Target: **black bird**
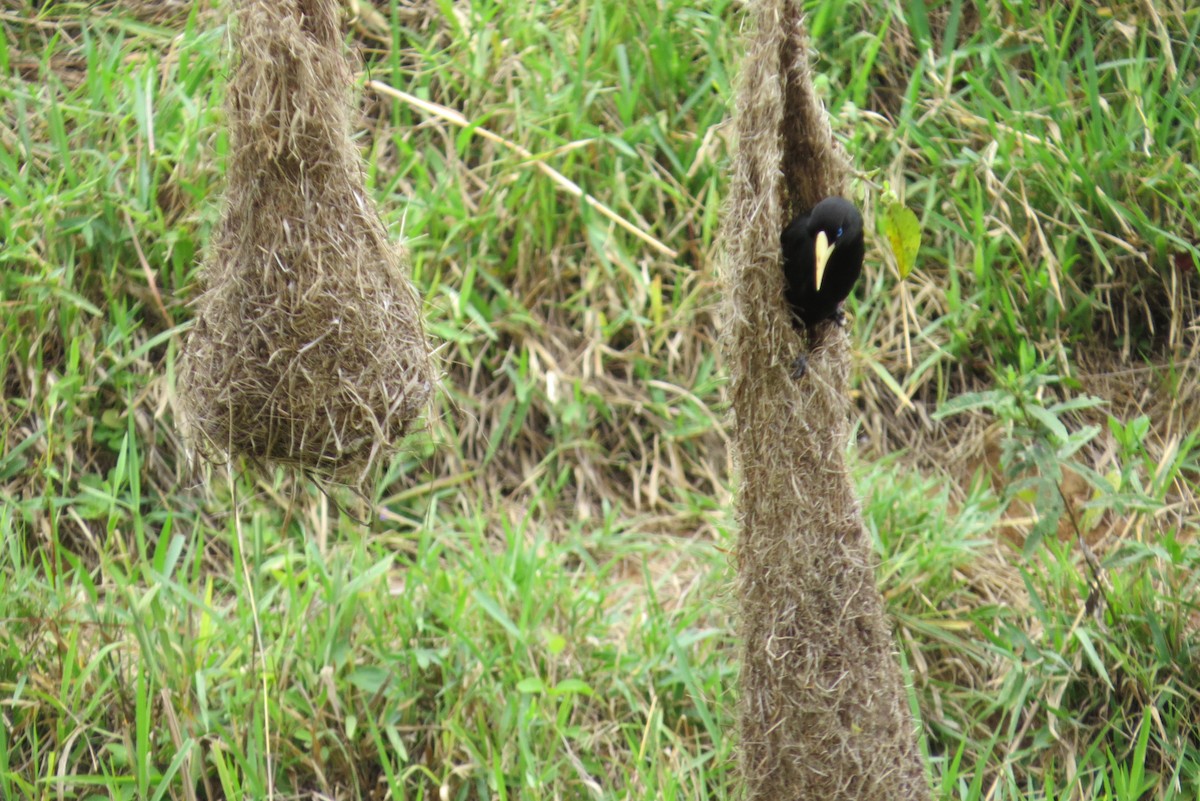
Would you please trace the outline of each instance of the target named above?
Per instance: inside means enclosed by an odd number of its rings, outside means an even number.
[[[834,196],[821,201],[809,212],[799,216],[781,233],[782,265],[786,283],[785,296],[795,317],[809,328],[820,322],[831,319],[839,325],[844,321],[841,305],[852,289],[861,272],[864,255],[863,220],[855,206],[844,198]]]

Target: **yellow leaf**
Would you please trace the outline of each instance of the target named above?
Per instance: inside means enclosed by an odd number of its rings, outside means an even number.
[[[921,238],[920,224],[915,214],[909,209],[897,201],[889,201],[886,206],[883,215],[883,229],[895,257],[901,279],[907,278],[915,265]]]

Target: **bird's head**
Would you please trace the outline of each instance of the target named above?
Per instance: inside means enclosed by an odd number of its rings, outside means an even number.
[[[851,202],[837,196],[824,199],[813,208],[808,221],[809,235],[814,243],[815,285],[817,291],[821,288],[827,266],[837,248],[845,243],[861,243],[863,235],[863,221],[861,215]]]

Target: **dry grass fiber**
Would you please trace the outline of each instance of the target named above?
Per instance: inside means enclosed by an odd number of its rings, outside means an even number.
[[[798,1],[764,0],[751,9],[756,24],[748,39],[736,103],[736,142],[729,205],[724,224],[727,247],[725,341],[732,382],[735,454],[741,477],[738,565],[742,644],[740,717],[741,761],[749,799],[914,799],[930,797],[901,678],[894,656],[891,628],[875,583],[874,558],[843,457],[849,434],[847,387],[849,360],[847,333],[827,323],[809,332],[808,375],[796,382],[789,373],[801,341],[794,333],[782,299],[779,233],[786,221],[828,195],[842,193],[848,164],[835,144],[824,112],[813,93],[808,65],[808,42]]]
[[[294,466],[338,481],[361,483],[391,452],[430,399],[433,375],[417,296],[407,276],[402,252],[390,239],[364,186],[362,158],[350,138],[352,67],[344,50],[340,22],[341,4],[334,0],[242,0],[235,9],[237,63],[230,82],[227,109],[231,141],[223,214],[202,269],[203,293],[197,303],[195,327],[189,337],[179,375],[182,428],[199,452],[213,461],[241,455],[254,462]]]

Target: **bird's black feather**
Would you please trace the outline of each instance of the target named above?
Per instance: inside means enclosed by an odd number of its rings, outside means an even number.
[[[781,235],[782,265],[786,284],[785,296],[794,316],[808,328],[827,320],[840,321],[842,304],[851,291],[861,272],[864,255],[863,219],[852,203],[841,197],[829,197],[817,204],[810,212],[800,215],[788,225]],[[828,242],[832,247],[819,290],[816,285],[816,242],[821,231],[825,233]]]

